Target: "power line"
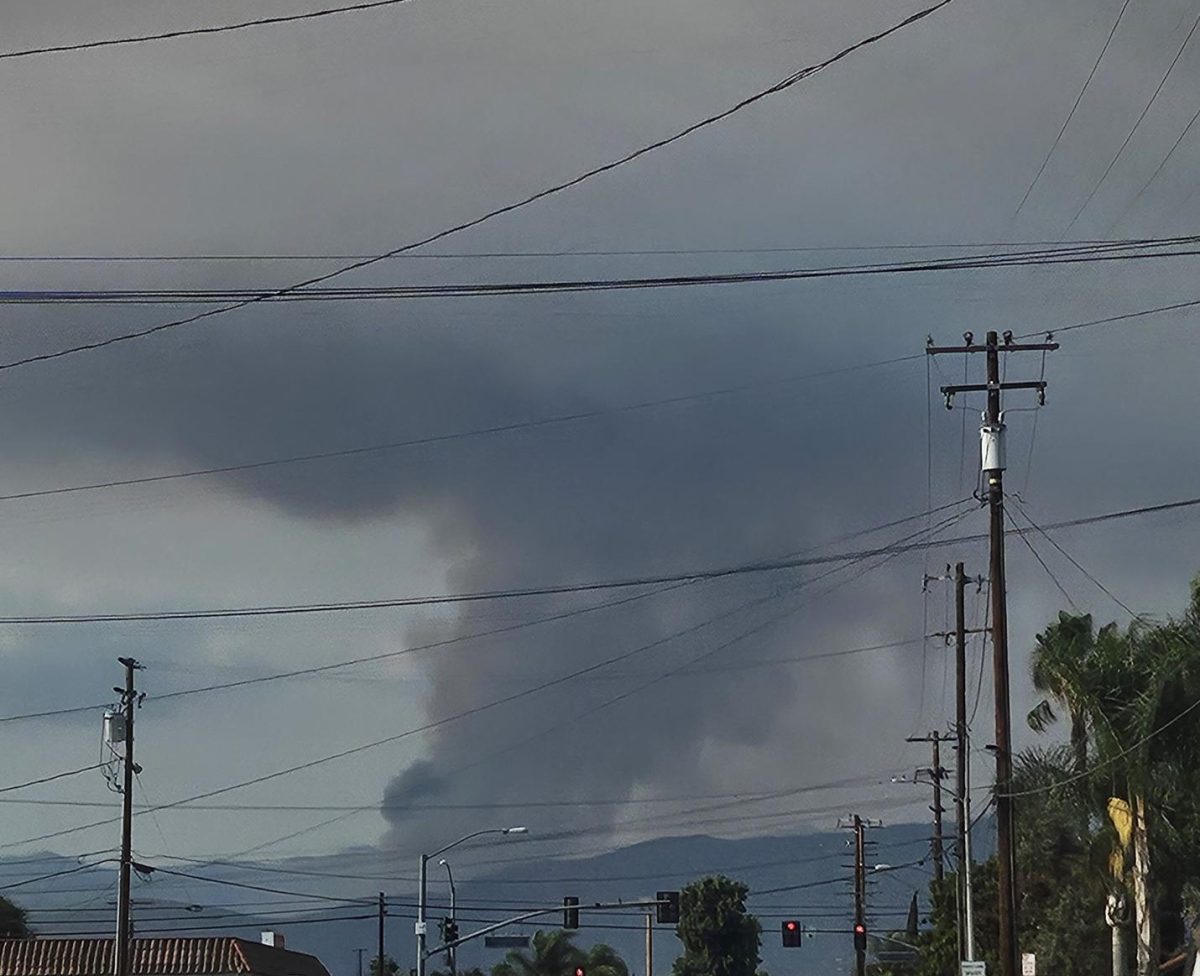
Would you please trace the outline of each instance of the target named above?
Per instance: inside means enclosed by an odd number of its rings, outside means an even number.
[[[194,36],[224,33],[258,27],[312,20],[350,12],[356,12],[397,5],[407,0],[367,0],[363,2],[309,11],[297,14],[266,17],[234,23],[182,29],[164,32],[20,49],[0,52],[0,60],[11,60],[49,54],[71,52],[109,47],[122,46]]]
[[[1200,299],[1168,304],[1067,325],[1053,330],[1054,334],[1092,328],[1126,321],[1146,316],[1193,308],[1200,306]],[[1044,335],[1044,331],[1024,334],[1018,338],[1024,339]]]
[[[0,502],[20,501],[54,496],[96,492],[116,488],[169,483],[197,478],[298,464],[368,455],[479,437],[542,428],[707,399],[728,396],[861,370],[877,368],[915,361],[920,355],[911,355],[721,388],[715,388],[664,398],[504,424],[317,452],[312,452],[211,467],[0,494]],[[1059,333],[1125,321],[1145,316],[1196,307],[1200,300],[1191,300],[1067,325],[1054,330]],[[60,711],[49,711],[35,717],[46,717],[64,713]]]
[[[1073,104],[1062,125],[1014,213],[1014,217],[1020,214],[1046,169],[1061,141],[1096,73],[1132,0],[1124,0],[1114,23]]]
[[[135,815],[178,807],[231,792],[349,757],[380,746],[393,743],[417,734],[421,734],[566,683],[576,678],[638,655],[679,637],[697,631],[743,610],[775,598],[774,593],[704,619],[697,623],[599,662],[588,665],[506,696],[501,697],[404,731],[312,760],[178,800],[136,811]],[[0,850],[64,836],[115,822],[116,818],[102,820],[0,845]],[[939,531],[968,514],[960,513],[939,523],[934,528]]]
[[[458,252],[406,252],[393,255],[394,259],[417,260],[512,259],[568,259],[602,257],[689,256],[745,254],[770,254],[968,249],[1034,249],[1050,247],[1124,244],[1130,246],[1151,242],[1152,238],[1129,239],[1116,242],[1102,238],[1081,240],[989,241],[965,241],[914,243],[834,244],[735,247],[521,250]],[[183,254],[0,254],[0,263],[165,263],[212,262],[357,261],[375,256],[359,252],[323,252],[319,253],[205,253]]]
[[[1078,614],[1080,609],[1072,597],[1035,548],[1029,538],[1029,533],[1020,527],[1010,511],[1005,513],[1015,532],[1026,546],[1067,602],[1073,611]]]
[[[421,285],[395,285],[306,287],[301,290],[258,288],[232,289],[16,290],[0,291],[0,304],[29,305],[134,305],[217,304],[222,306],[202,316],[260,303],[432,299],[670,289],[771,283],[850,277],[865,277],[1188,257],[1198,256],[1200,237],[1192,236],[1131,248],[1115,244],[1055,248],[1031,252],[985,253],[918,261],[797,268],[765,271],[728,272],[665,276],[467,282]],[[119,336],[99,341],[105,345],[124,340]]]
[[[1200,118],[1200,110],[1196,111],[1175,142],[1154,171],[1143,184],[1127,206],[1110,226],[1110,230],[1115,229],[1135,207],[1145,193],[1163,171],[1172,157]]]
[[[331,603],[240,607],[230,608],[0,617],[0,625],[42,625],[144,621],[165,621],[310,614],[388,608],[456,604],[577,593],[714,579],[773,572],[837,562],[850,562],[878,555],[900,554],[928,547],[942,547],[984,540],[987,534],[979,533],[965,536],[808,557],[791,557],[754,563],[692,570],[678,573],[491,591]],[[1046,531],[1095,524],[1199,506],[1198,497],[1049,523]],[[176,698],[186,692],[172,694]]]
[[[920,355],[910,355],[866,363],[693,392],[670,397],[639,401],[612,407],[600,408],[490,426],[330,450],[290,455],[254,461],[152,475],[1,494],[0,502],[7,502],[100,491],[114,488],[157,484],[304,463],[369,455],[431,445],[581,422],[608,416],[645,411],[662,407],[746,393],[767,388],[915,361]]]
[[[59,780],[102,768],[103,763],[94,763],[83,767],[57,773],[21,783],[7,786],[0,788],[0,793],[7,793]]]
[[[685,584],[673,585],[585,607],[573,609],[517,623],[414,645],[393,651],[299,669],[218,683],[162,694],[154,697],[150,701],[160,701],[225,690],[295,677],[315,675],[367,663],[373,663],[427,650],[445,647],[475,639],[507,633],[546,623],[558,621],[600,610],[619,606],[675,589]],[[902,525],[920,518],[925,518],[928,513],[922,512],[849,533],[827,542],[808,547],[800,552],[812,551],[837,542],[843,542]],[[98,705],[86,705],[0,717],[0,723],[85,712],[106,706],[102,703]],[[939,512],[963,503],[958,502],[939,507],[935,512]]]
[[[1018,798],[1046,793],[1089,777],[1100,769],[1116,763],[1129,754],[1144,745],[1200,707],[1200,697],[1179,713],[1156,728],[1126,748],[1106,759],[1098,762],[1086,769],[1050,784],[1028,790],[1011,792],[1006,796]]]
[[[581,719],[594,714],[634,695],[657,683],[682,671],[700,660],[713,655],[793,614],[799,608],[793,608],[763,622],[690,659],[682,665],[650,679],[607,699],[584,712],[572,715],[569,723],[576,724]],[[514,749],[521,748],[561,728],[566,722],[561,722],[515,743],[510,744],[479,759],[458,767],[449,775],[456,776],[486,762],[491,762]],[[327,826],[369,809],[376,809],[373,805],[325,820],[310,827],[258,845],[257,850]],[[773,593],[766,597],[745,604],[706,620],[681,633],[691,632],[775,598]],[[962,520],[970,511],[965,511],[941,520],[936,526],[930,525],[906,538],[940,532]],[[871,566],[825,590],[823,595],[878,567],[891,558],[890,554]],[[783,793],[711,806],[703,809],[712,810],[768,799],[782,798]],[[842,568],[837,567],[812,579],[799,583],[801,587],[817,582]],[[579,832],[559,832],[561,837],[574,836]],[[676,632],[657,644],[681,635]],[[679,813],[672,816],[678,823]]]
[[[0,890],[9,890],[37,883],[94,869],[104,862],[79,865],[75,867],[12,883],[0,885]],[[109,858],[105,861],[112,861],[116,859]]]
[[[506,205],[499,207],[415,241],[374,256],[349,263],[327,273],[317,275],[273,291],[270,296],[278,298],[389,259],[399,254],[421,248],[558,194],[672,144],[717,123],[770,96],[787,90],[860,50],[875,44],[939,11],[954,0],[937,0],[937,2],[905,18],[892,26],[858,41],[826,59],[792,73],[769,87],[744,98],[724,110],[695,122],[672,134]],[[262,297],[252,297],[138,330],[1,363],[0,370],[8,370],[35,363],[44,362],[146,337],[251,306],[266,300]]]
[[[1073,226],[1089,205],[1130,143],[1170,76],[1196,31],[1200,26],[1200,13],[1192,26],[1144,108],[1118,150],[1105,169],[1068,225],[1067,231]]]
[[[1128,614],[1136,619],[1138,614],[1086,569],[1050,535],[1038,525],[1030,515],[1021,498],[1014,494],[1013,498],[1021,514],[1032,527],[1038,532],[1055,548],[1084,576]]]
[[[470,603],[545,596],[560,596],[607,590],[626,589],[675,583],[679,584],[853,561],[878,555],[907,552],[919,548],[921,544],[902,544],[819,556],[789,556],[778,559],[720,567],[700,568],[684,572],[507,589],[373,600],[228,608],[0,617],[0,625],[24,625],[184,620],[293,615]],[[961,506],[968,498],[938,507],[935,512]],[[159,698],[180,697],[198,690],[160,695]],[[247,679],[237,684],[255,683],[256,679]],[[1176,508],[1190,503],[1173,503]],[[910,516],[899,521],[912,521]]]

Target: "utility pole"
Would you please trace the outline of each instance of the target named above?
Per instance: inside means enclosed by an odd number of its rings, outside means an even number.
[[[855,851],[854,876],[855,915],[854,930],[856,965],[856,976],[865,976],[866,960],[866,920],[865,916],[866,888],[866,873],[865,860],[867,843],[865,833],[868,827],[882,826],[882,822],[873,820],[869,821],[856,814],[846,822],[839,820],[838,824],[840,828],[853,830]]]
[[[986,392],[986,408],[981,426],[981,464],[990,516],[990,569],[995,709],[995,744],[996,764],[995,787],[998,877],[998,948],[999,976],[1016,976],[1021,971],[1017,940],[1017,886],[1015,856],[1015,813],[1012,792],[1012,743],[1004,543],[1004,510],[1003,473],[1005,466],[1005,430],[1000,398],[1003,390],[1037,390],[1040,405],[1044,404],[1046,381],[1003,382],[999,371],[1000,353],[1039,351],[1043,353],[1059,348],[1048,335],[1045,343],[1015,343],[1011,332],[1005,332],[1002,347],[995,331],[988,332],[983,346],[974,343],[972,333],[964,333],[964,347],[936,347],[930,338],[927,343],[927,354],[954,353],[985,353],[986,362],[986,383],[942,386],[948,408],[957,393]]]
[[[653,936],[654,912],[647,912],[645,919],[645,976],[653,976]]]
[[[378,970],[376,976],[390,976],[385,969],[385,930],[386,902],[384,892],[379,892],[378,897],[378,941],[377,962]]]
[[[933,731],[925,736],[909,736],[907,742],[927,742],[932,744],[932,765],[929,770],[933,792],[933,803],[930,808],[933,814],[932,854],[935,871],[935,879],[939,882],[944,879],[944,848],[942,815],[944,811],[941,800],[942,790],[941,783],[947,772],[940,764],[940,744],[944,741],[951,741],[954,736]]]
[[[855,849],[855,923],[856,927],[865,925],[865,824],[857,813],[854,817]],[[856,948],[856,976],[865,976],[865,948]]]
[[[129,976],[132,970],[131,888],[133,792],[135,774],[141,770],[134,761],[134,717],[138,699],[135,687],[134,673],[142,667],[134,658],[123,657],[118,659],[125,669],[125,686],[113,688],[121,697],[121,705],[124,717],[124,741],[122,795],[122,830],[119,868],[117,926],[115,945],[115,976]]]

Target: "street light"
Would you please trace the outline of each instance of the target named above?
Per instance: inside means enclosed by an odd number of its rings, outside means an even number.
[[[427,928],[426,905],[427,883],[427,864],[429,860],[438,856],[465,842],[481,836],[490,835],[515,835],[528,833],[528,828],[524,826],[513,826],[501,828],[491,828],[474,831],[430,853],[420,855],[419,866],[419,889],[418,918],[415,925],[416,943],[416,976],[426,976],[426,936]]]
[[[445,868],[448,879],[450,891],[450,918],[452,926],[456,920],[456,889],[450,863],[447,859],[441,857],[439,864]],[[447,959],[451,976],[456,976],[457,972],[456,965],[456,947],[452,947],[447,950]]]

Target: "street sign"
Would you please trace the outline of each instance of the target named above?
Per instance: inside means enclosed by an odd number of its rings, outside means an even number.
[[[427,921],[416,921],[414,924],[414,935],[421,936],[427,935],[428,931]]]
[[[528,936],[514,935],[488,935],[484,937],[485,947],[494,948],[527,948],[530,940]]]
[[[960,962],[960,976],[986,976],[986,963],[983,961],[965,961]]]
[[[1033,953],[1022,953],[1021,959],[1022,963],[1022,976],[1036,976],[1036,955]]]

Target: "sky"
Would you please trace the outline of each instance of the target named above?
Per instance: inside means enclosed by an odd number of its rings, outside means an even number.
[[[1034,333],[1196,297],[1193,258],[602,293],[260,305],[140,339],[4,372],[0,386],[0,495],[213,467],[593,413],[588,419],[453,439],[354,457],[1,503],[0,602],[8,616],[295,604],[495,590],[661,574],[888,543],[930,526],[923,519],[848,541],[851,534],[969,497],[978,465],[975,409],[944,411],[937,386],[962,379],[962,358],[861,368],[992,329]],[[821,566],[677,586],[308,616],[2,627],[0,716],[94,704],[96,711],[0,725],[8,784],[97,762],[101,714],[127,653],[139,659],[139,804],[167,804],[395,736],[394,741],[220,796],[220,803],[361,808],[355,810],[167,810],[138,820],[138,854],[290,856],[368,850],[405,858],[472,830],[527,821],[521,857],[567,856],[692,830],[728,836],[834,825],[839,811],[917,820],[927,798],[890,778],[928,759],[904,737],[946,727],[953,708],[946,650],[919,638],[948,624],[946,585],[921,581],[958,558],[982,574],[987,551],[976,542],[829,571]],[[2,61],[0,176],[0,254],[11,256],[379,254],[457,224],[681,129],[907,16],[912,3],[508,0],[413,0],[395,7],[236,33]],[[554,197],[339,281],[353,286],[756,271],[910,258],[914,252],[831,248],[955,244],[1188,235],[1198,208],[1189,141],[1114,227],[1189,120],[1200,52],[1187,49],[1129,148],[1077,222],[1069,223],[1152,92],[1192,21],[1182,1],[1136,10],[1122,27],[1027,206],[1013,215],[1112,26],[1119,4],[956,1],[931,17],[704,131]],[[1038,523],[1193,496],[1199,470],[1191,419],[1200,407],[1189,315],[1182,312],[1065,333],[1045,364],[1046,408],[1009,414],[1009,484]],[[1063,531],[1055,540],[1124,603],[1156,618],[1181,608],[1196,564],[1196,518],[1187,512]],[[2,262],[7,289],[275,288],[337,267],[337,260]],[[1066,595],[1022,541],[1008,540],[1015,725],[1029,745],[1027,656],[1036,632],[1071,602],[1105,621],[1129,617],[1043,539],[1031,539]],[[240,19],[245,5],[211,1],[150,9],[122,0],[7,5],[5,50]],[[116,799],[97,770],[20,795],[77,804],[3,807],[0,853],[78,853],[116,846],[114,824],[31,841],[114,815]],[[6,306],[3,361],[153,326],[190,306]],[[403,651],[365,666],[159,702],[171,691]],[[946,537],[984,531],[985,513],[965,505]],[[1008,379],[1042,376],[1040,356],[1011,357]],[[733,793],[784,795],[709,814]],[[797,663],[796,658],[895,642],[903,646]],[[630,410],[633,405],[737,387],[737,392]],[[987,680],[976,745],[990,741]],[[264,16],[304,8],[257,0]]]

